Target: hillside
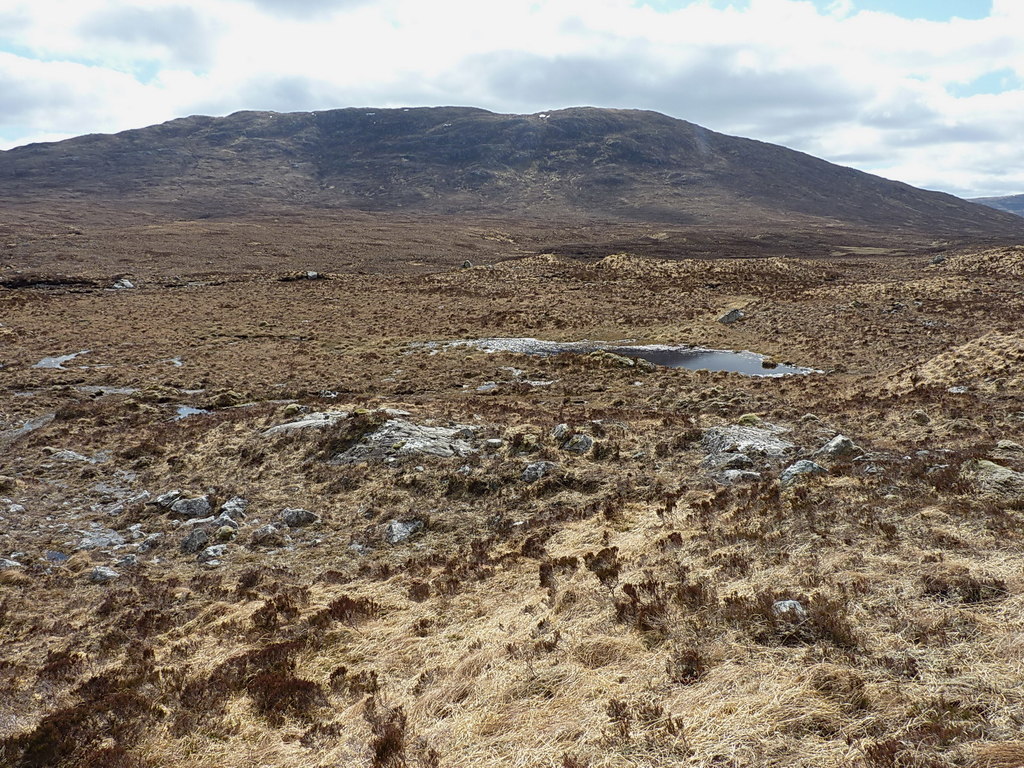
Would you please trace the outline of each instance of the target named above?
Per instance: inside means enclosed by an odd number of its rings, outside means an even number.
[[[989,206],[993,208],[1009,212],[1020,216],[1024,216],[1024,194],[1017,195],[994,197],[977,198],[972,201],[978,203]]]
[[[788,227],[847,226],[961,238],[1022,236],[1024,221],[942,193],[927,192],[766,143],[728,136],[653,112],[577,108],[533,115],[502,115],[471,108],[347,109],[308,113],[241,112],[223,118],[191,117],[113,135],[94,135],[0,152],[0,185],[7,202],[33,201],[48,197],[154,206],[184,217],[220,216],[288,208],[315,209],[331,208],[554,219],[600,219],[657,222],[681,226]]]

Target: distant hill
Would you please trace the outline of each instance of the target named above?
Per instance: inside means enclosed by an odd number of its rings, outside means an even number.
[[[993,208],[1009,212],[1020,216],[1024,216],[1024,194],[1017,195],[996,197],[973,198],[972,202],[983,204]]]
[[[693,225],[836,227],[853,226],[893,232],[911,231],[950,237],[1024,236],[1024,222],[1004,212],[843,167],[780,146],[716,133],[688,122],[647,111],[576,108],[531,115],[505,115],[472,108],[348,109],[301,113],[242,112],[220,118],[195,116],[113,135],[89,135],[60,142],[35,144],[0,152],[0,198],[15,202],[53,197],[162,206],[186,216],[216,216],[286,207],[471,214],[542,218],[597,218]]]

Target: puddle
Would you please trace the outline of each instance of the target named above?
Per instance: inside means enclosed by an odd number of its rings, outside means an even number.
[[[176,421],[195,415],[208,414],[210,411],[200,408],[184,405],[180,405],[176,407],[176,416],[172,419]]]
[[[452,342],[446,346],[472,346],[487,352],[510,352],[532,355],[552,355],[564,353],[587,354],[597,351],[605,351],[631,358],[639,358],[661,367],[730,372],[751,376],[776,378],[791,375],[803,375],[822,372],[815,369],[788,365],[769,363],[770,367],[764,365],[768,357],[747,351],[716,350],[696,347],[661,345],[632,345],[622,342],[554,342],[528,338],[492,338]]]
[[[89,353],[88,349],[77,352],[61,356],[45,357],[33,366],[33,368],[65,370],[63,364],[68,362],[81,355]]]

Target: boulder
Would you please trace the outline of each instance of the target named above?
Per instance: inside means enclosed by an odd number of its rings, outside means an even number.
[[[1011,500],[1024,500],[1024,474],[987,460],[974,460],[964,464],[961,470],[961,476],[970,481],[981,493]]]
[[[796,462],[785,469],[780,476],[780,486],[783,488],[788,488],[809,477],[825,475],[827,471],[825,468],[813,461],[804,459]]]
[[[722,315],[718,318],[718,322],[726,325],[730,325],[743,319],[747,316],[741,309],[732,309]]]
[[[270,523],[259,528],[253,532],[250,542],[252,546],[259,547],[278,547],[283,545],[287,542],[284,533],[274,524]]]
[[[209,536],[206,531],[200,528],[196,528],[187,536],[182,540],[179,546],[180,551],[184,554],[193,554],[207,546],[209,540]]]
[[[319,522],[320,516],[308,510],[300,508],[285,508],[280,515],[282,520],[288,527],[293,528],[304,527]]]
[[[170,511],[175,515],[186,518],[201,518],[209,516],[212,511],[212,505],[206,495],[189,499],[183,499],[179,498],[170,505]]]
[[[594,444],[594,440],[590,436],[583,434],[575,434],[566,441],[561,447],[563,451],[579,454],[584,454],[591,450]]]
[[[104,584],[119,578],[120,574],[112,568],[104,566],[96,566],[90,573],[88,578],[90,582],[98,584]]]
[[[852,458],[863,453],[862,449],[858,446],[849,438],[841,434],[836,436],[814,453],[814,457],[832,461],[847,458]]]
[[[449,427],[419,425],[402,419],[390,419],[347,450],[331,459],[335,463],[357,463],[361,461],[375,459],[396,459],[414,456],[433,456],[441,458],[463,457],[476,453],[477,449],[471,441],[475,438],[475,428],[467,425],[456,425]]]
[[[779,436],[784,430],[778,427],[768,425],[760,427],[732,425],[721,427],[716,427],[706,430],[702,438],[702,445],[709,454],[736,453],[751,454],[773,458],[780,458],[796,450],[797,446]]]
[[[532,483],[541,479],[551,472],[557,465],[549,461],[537,461],[527,465],[523,471],[522,478],[526,483]]]
[[[396,520],[391,520],[387,525],[384,535],[386,540],[389,544],[397,544],[405,541],[424,528],[424,523],[420,520],[412,520],[403,522]]]

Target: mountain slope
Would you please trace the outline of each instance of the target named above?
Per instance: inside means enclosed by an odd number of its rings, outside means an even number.
[[[763,142],[727,136],[653,112],[579,108],[534,115],[501,115],[474,108],[424,108],[391,110],[349,109],[310,113],[241,112],[224,118],[192,117],[114,135],[91,135],[56,143],[31,145],[0,153],[0,181],[9,200],[53,195],[167,204],[190,214],[211,215],[285,206],[332,207],[438,213],[467,212],[510,216],[614,218],[684,224],[840,224],[965,236],[1022,234],[1024,224],[1007,214],[940,193],[923,191]]]
[[[971,201],[997,209],[1015,214],[1019,216],[1024,216],[1024,194],[1018,195],[994,197],[977,198]]]

